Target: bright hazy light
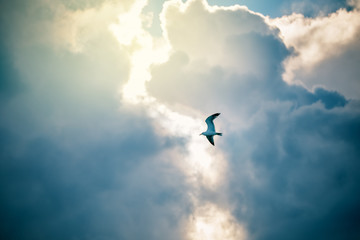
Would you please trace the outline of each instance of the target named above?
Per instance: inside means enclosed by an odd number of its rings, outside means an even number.
[[[141,37],[143,33],[142,24],[141,12],[144,6],[146,6],[147,2],[146,0],[137,0],[133,5],[129,11],[118,16],[118,23],[110,25],[110,29],[116,37],[120,44],[125,45],[130,45],[135,38]]]
[[[177,161],[173,163],[180,168],[185,174],[192,185],[201,186],[210,189],[216,189],[223,181],[223,177],[226,173],[226,162],[221,153],[212,146],[210,144],[205,137],[198,135],[202,132],[206,130],[206,125],[204,121],[180,114],[171,110],[164,105],[152,101],[150,108],[151,109],[150,113],[158,122],[161,128],[169,134],[186,138],[187,142],[187,151],[183,161],[175,160]]]
[[[168,60],[171,47],[165,39],[154,39],[148,32],[143,29],[141,22],[141,9],[146,6],[146,1],[138,0],[128,13],[119,16],[119,23],[110,25],[110,29],[114,34],[121,45],[129,47],[131,64],[131,69],[129,78],[127,83],[122,90],[122,96],[124,100],[133,103],[138,103],[149,104],[149,110],[151,115],[158,120],[159,125],[169,134],[188,138],[188,152],[185,160],[180,164],[176,163],[184,172],[193,184],[200,184],[209,188],[215,188],[221,181],[221,177],[224,173],[226,164],[223,158],[219,155],[214,157],[209,150],[210,145],[205,138],[199,135],[206,127],[204,121],[180,114],[171,110],[164,105],[159,103],[151,96],[147,94],[145,83],[151,80],[151,75],[149,69],[152,64],[159,64]],[[128,45],[135,42],[135,47]],[[127,31],[130,25],[132,31]]]
[[[129,12],[119,16],[119,23],[110,25],[110,29],[118,40],[121,46],[126,48],[129,52],[131,66],[130,75],[127,83],[121,91],[123,100],[133,104],[145,104],[148,108],[149,113],[156,121],[156,127],[160,134],[182,137],[186,139],[186,151],[183,155],[177,154],[172,161],[175,166],[182,170],[188,181],[191,186],[188,194],[193,197],[193,202],[195,209],[189,222],[188,233],[188,237],[192,240],[239,240],[244,239],[244,230],[227,211],[221,209],[215,205],[210,203],[204,206],[197,206],[200,200],[193,196],[199,195],[195,191],[204,188],[214,191],[222,185],[226,171],[226,162],[220,150],[215,148],[208,143],[207,139],[198,135],[207,129],[204,119],[198,119],[181,114],[158,102],[154,97],[149,95],[146,89],[146,82],[151,80],[150,68],[152,64],[159,64],[168,60],[171,51],[171,47],[166,38],[155,38],[143,28],[143,21],[144,17],[141,12],[148,2],[143,0],[137,0]]]
[[[131,8],[129,12],[122,14],[118,16],[118,23],[109,25],[110,31],[114,34],[118,41],[123,47],[127,47],[129,51],[131,67],[130,76],[127,83],[121,91],[124,100],[134,103],[138,103],[144,100],[148,100],[148,95],[146,90],[145,83],[151,79],[151,76],[149,70],[151,64],[158,64],[166,61],[169,55],[169,50],[170,48],[166,41],[162,39],[154,39],[148,32],[143,29],[143,21],[149,20],[141,14],[142,10],[147,4],[147,0],[137,0]]]
[[[206,204],[203,206],[201,206],[196,209],[190,220],[190,225],[188,235],[189,240],[242,240],[246,239],[246,232],[244,228],[234,219],[228,211],[219,208],[213,204]]]

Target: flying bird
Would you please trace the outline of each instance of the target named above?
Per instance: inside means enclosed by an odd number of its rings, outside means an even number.
[[[216,135],[222,136],[222,133],[217,133],[215,130],[215,126],[213,122],[214,119],[220,115],[220,113],[216,113],[206,118],[206,120],[205,121],[208,127],[206,132],[203,132],[199,135],[203,135],[206,136],[210,143],[215,146],[213,136]]]

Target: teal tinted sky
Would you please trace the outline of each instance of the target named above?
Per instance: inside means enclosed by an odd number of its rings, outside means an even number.
[[[227,6],[237,5],[235,4],[247,6],[251,10],[273,18],[280,17],[284,15],[289,15],[293,13],[300,13],[306,16],[311,17],[315,17],[319,15],[326,15],[334,12],[342,8],[350,10],[354,7],[346,0],[325,0],[315,1],[307,0],[303,1],[295,0],[291,1],[285,0],[275,0],[271,1],[263,0],[209,0],[208,3],[210,5]],[[144,8],[144,12],[149,12],[153,13],[154,17],[152,26],[150,31],[155,35],[161,35],[160,22],[158,15],[162,11],[162,6],[165,1],[163,0],[156,0],[154,1],[150,1],[148,5]]]
[[[209,0],[209,4],[213,4],[227,6],[238,4],[247,6],[251,10],[267,15],[271,17],[279,17],[283,15],[290,14],[293,12],[301,13],[307,16],[315,16],[319,14],[326,14],[334,12],[340,8],[350,8],[346,0],[331,0],[309,1],[300,1],[296,0],[292,1],[284,0],[276,0],[272,1],[260,0],[223,0],[225,1],[217,0]]]
[[[97,0],[9,1],[0,0],[0,179],[0,239],[160,240],[216,240],[359,239],[360,193],[360,81],[360,18],[360,1],[209,1],[194,0],[190,1]],[[214,147],[200,133],[206,130],[205,118],[216,112],[222,113],[215,121],[216,130],[224,134],[216,137]]]

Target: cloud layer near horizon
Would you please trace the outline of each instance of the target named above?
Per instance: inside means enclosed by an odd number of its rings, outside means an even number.
[[[7,38],[1,39],[0,144],[0,238],[8,239],[188,239],[188,219],[194,220],[193,204],[189,195],[195,187],[204,211],[221,206],[235,223],[224,228],[232,229],[240,222],[246,231],[247,239],[358,239],[359,205],[360,108],[358,82],[358,10],[340,10],[332,16],[307,19],[322,26],[314,29],[306,25],[306,19],[299,14],[273,20],[239,6],[225,8],[208,6],[204,1],[169,1],[161,12],[162,27],[172,48],[168,61],[150,68],[152,80],[146,85],[150,95],[162,103],[183,114],[205,115],[219,111],[223,114],[215,122],[224,135],[216,140],[217,147],[211,151],[222,151],[228,166],[223,185],[215,191],[191,185],[184,175],[172,162],[182,162],[189,150],[187,140],[164,133],[142,105],[129,105],[118,96],[119,90],[127,81],[130,69],[129,56],[138,47],[135,42],[128,50],[121,48],[107,26],[117,20],[117,15],[129,11],[133,1],[99,1],[53,1],[34,0],[26,4],[21,1],[5,4],[1,14],[3,27],[0,31]],[[307,49],[321,41],[309,32],[321,34],[342,19],[354,19],[347,23],[355,30],[346,41],[333,41],[319,48],[322,58],[307,64],[298,64]],[[282,79],[288,67],[305,88],[300,85],[290,85]],[[292,35],[284,30],[295,22],[304,30],[302,35]],[[333,9],[340,1],[325,1]],[[294,67],[283,63],[298,58]],[[333,55],[326,51],[331,46],[337,49]],[[302,71],[309,66],[310,72]]]

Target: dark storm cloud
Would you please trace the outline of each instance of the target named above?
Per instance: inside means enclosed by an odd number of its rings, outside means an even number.
[[[23,87],[21,83],[17,72],[13,65],[12,60],[9,53],[8,52],[6,45],[1,39],[0,42],[0,99],[1,101],[5,101],[13,95],[20,91],[21,91],[22,87]],[[3,31],[0,31],[1,36],[1,32]]]
[[[161,149],[166,148],[167,142],[161,143],[160,139],[153,133],[146,118],[140,119],[124,111],[128,119],[120,124],[114,125],[115,129],[102,129],[103,134],[90,142],[92,128],[84,128],[90,133],[75,137],[70,133],[63,137],[67,139],[66,148],[63,142],[53,138],[47,133],[27,141],[23,139],[28,137],[25,132],[21,137],[17,137],[4,129],[1,130],[1,168],[0,172],[1,198],[0,202],[1,214],[1,233],[2,239],[124,239],[168,239],[170,232],[175,232],[182,216],[176,210],[179,206],[183,206],[181,188],[178,184],[173,181],[181,182],[181,177],[172,173],[169,181],[163,182],[172,167],[162,163],[157,154]],[[107,120],[99,123],[99,128],[103,124],[108,124]],[[121,115],[113,119],[121,122]]]
[[[11,23],[9,19],[9,14],[14,13],[11,11],[10,4],[5,1],[0,1],[1,6],[0,13],[0,34],[2,37],[0,40],[0,102],[4,101],[8,98],[20,91],[24,87],[21,83],[19,76],[14,65],[14,60],[11,55],[10,50],[10,45],[8,36],[9,30]]]
[[[359,172],[360,116],[352,111],[351,107],[329,111],[319,106],[306,107],[291,113],[279,113],[276,109],[266,111],[265,116],[260,122],[244,132],[242,137],[231,136],[229,140],[234,141],[236,151],[229,149],[232,153],[231,165],[234,170],[232,177],[233,197],[239,206],[247,205],[248,211],[242,211],[240,207],[236,211],[238,218],[247,221],[255,239],[302,239],[306,238],[327,239],[338,239],[344,237],[348,239],[357,239],[360,235],[357,225],[359,221],[358,215],[359,211],[358,203],[360,196],[357,190],[359,186]],[[246,163],[250,158],[254,168],[249,172],[243,167]],[[251,180],[250,174],[255,174],[256,178]]]
[[[7,116],[1,121],[0,178],[0,220],[1,224],[0,235],[2,239],[160,239],[177,239],[181,234],[175,234],[182,218],[183,211],[176,210],[186,206],[181,184],[183,179],[176,171],[172,173],[172,167],[162,162],[159,152],[172,146],[172,140],[161,138],[154,133],[149,119],[144,114],[134,113],[135,109],[131,111],[112,109],[99,110],[95,105],[93,109],[86,109],[74,100],[64,99],[54,91],[52,96],[73,105],[74,109],[63,109],[63,105],[57,102],[38,109],[34,105],[30,110],[24,108],[29,107],[23,100],[18,103],[24,106],[9,110],[2,109],[2,116]],[[46,118],[54,113],[61,118],[39,120],[42,126],[38,126],[37,115]],[[26,111],[29,115],[16,119],[10,118],[22,111]],[[91,96],[94,102],[98,101],[109,105],[113,103]],[[52,102],[51,97],[39,100]],[[57,120],[65,125],[58,126]]]
[[[47,32],[38,28],[35,32],[27,31],[23,39],[24,29],[30,29],[43,21],[52,21],[53,14],[32,17],[25,8],[8,5],[6,21],[14,25],[8,25],[4,31],[7,35],[0,44],[2,57],[0,64],[1,69],[0,144],[0,239],[7,239],[181,239],[182,220],[187,214],[188,201],[184,195],[183,177],[163,160],[167,157],[164,151],[170,151],[176,140],[158,135],[153,129],[152,121],[141,107],[129,107],[119,101],[118,90],[124,83],[128,75],[128,63],[126,55],[119,49],[116,41],[110,34],[102,37],[90,39],[84,52],[75,54],[42,41]],[[40,32],[43,36],[35,36]]]

